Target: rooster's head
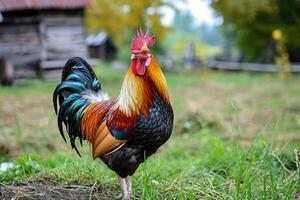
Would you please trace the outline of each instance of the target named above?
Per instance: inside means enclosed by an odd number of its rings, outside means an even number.
[[[150,36],[149,33],[149,28],[144,35],[142,29],[141,29],[137,31],[137,35],[133,38],[131,46],[131,65],[133,72],[137,75],[143,76],[146,72],[146,69],[149,65],[151,61],[151,53],[149,49],[149,48],[153,46],[155,42],[155,36]]]

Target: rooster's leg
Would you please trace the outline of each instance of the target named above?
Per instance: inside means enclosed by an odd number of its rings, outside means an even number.
[[[118,199],[127,200],[131,200],[131,196],[129,191],[128,188],[127,184],[126,179],[119,176],[118,175],[118,179],[121,187],[122,193],[121,195],[116,198]]]
[[[131,178],[130,176],[127,176],[125,179],[127,187],[130,197],[133,197],[132,189]]]

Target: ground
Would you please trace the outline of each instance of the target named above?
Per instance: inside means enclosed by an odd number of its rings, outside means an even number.
[[[67,187],[55,186],[55,184],[44,181],[35,181],[33,182],[19,182],[12,185],[7,185],[0,188],[0,196],[2,200],[21,199],[25,199],[48,200],[54,199],[67,200],[72,200],[76,199],[81,200],[91,199],[92,200],[101,197],[102,200],[108,200],[112,198],[106,194],[100,191],[99,185],[95,184],[96,185],[71,185]]]
[[[175,124],[173,137],[157,153],[141,166],[133,178],[134,195],[142,199],[239,199],[298,199],[300,192],[299,148],[300,133],[300,121],[299,117],[300,107],[300,75],[293,75],[290,80],[282,80],[275,74],[235,73],[219,71],[201,70],[197,71],[167,74],[167,80],[170,88],[171,98],[175,113]],[[28,80],[21,85],[13,87],[0,87],[0,163],[13,162],[13,167],[0,175],[0,195],[1,199],[19,195],[39,199],[62,199],[59,195],[72,199],[111,198],[118,195],[120,191],[115,175],[102,164],[100,160],[92,160],[90,150],[87,144],[79,149],[83,157],[78,157],[68,144],[64,144],[58,133],[54,111],[52,107],[52,93],[57,81]],[[113,97],[118,94],[125,72],[112,70],[107,64],[96,68],[104,89]]]

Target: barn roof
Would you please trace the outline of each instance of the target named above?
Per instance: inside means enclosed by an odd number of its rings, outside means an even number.
[[[90,0],[0,0],[0,11],[6,11],[23,10],[32,9],[36,10],[51,9],[73,9],[87,7],[91,6],[92,4]]]
[[[100,32],[99,34],[95,35],[91,35],[86,38],[86,44],[89,46],[100,46],[104,44],[108,39],[108,36],[106,32]]]

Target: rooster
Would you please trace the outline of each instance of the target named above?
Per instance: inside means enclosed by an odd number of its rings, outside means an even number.
[[[82,146],[82,140],[87,140],[92,146],[93,159],[99,158],[112,170],[117,173],[122,192],[120,196],[123,200],[132,198],[131,176],[135,173],[140,164],[144,162],[146,158],[155,153],[171,136],[173,124],[173,111],[169,99],[169,94],[167,84],[163,73],[156,59],[149,48],[153,46],[155,42],[155,36],[149,36],[149,30],[145,33],[140,29],[132,40],[131,49],[131,63],[123,82],[119,96],[115,98],[108,99],[106,94],[101,90],[101,85],[89,64],[83,58],[75,57],[68,60],[63,69],[61,81],[56,88],[53,95],[53,102],[55,111],[57,115],[58,127],[61,135],[66,143],[64,127],[69,137],[71,146],[80,156],[75,143],[75,141],[78,137]]]

